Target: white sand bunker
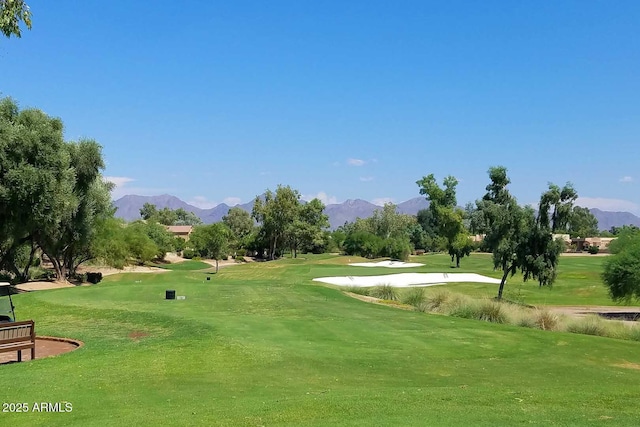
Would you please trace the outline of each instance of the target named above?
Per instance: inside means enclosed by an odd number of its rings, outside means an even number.
[[[404,268],[417,267],[424,266],[424,264],[418,263],[408,263],[400,261],[382,261],[378,262],[354,263],[349,264],[350,266],[367,267],[377,267],[398,268]]]
[[[340,286],[370,287],[386,284],[396,287],[427,286],[442,285],[447,283],[462,282],[471,282],[480,283],[499,284],[500,280],[473,273],[402,273],[376,276],[349,276],[316,278],[312,280]]]

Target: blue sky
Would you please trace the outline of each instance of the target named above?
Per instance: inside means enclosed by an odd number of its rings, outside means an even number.
[[[432,172],[440,179],[450,174],[459,178],[458,199],[460,204],[480,198],[488,181],[486,170],[494,164],[509,167],[513,192],[522,204],[535,202],[549,181],[561,184],[572,181],[586,206],[640,213],[640,101],[640,2],[636,1],[357,1],[159,1],[151,2],[111,1],[30,0],[34,26],[19,39],[0,39],[0,92],[17,100],[22,107],[37,107],[64,120],[67,140],[90,136],[103,145],[107,164],[105,174],[120,185],[113,195],[170,193],[202,207],[246,201],[279,184],[291,185],[308,198],[319,195],[328,203],[360,198],[380,203],[386,200],[400,202],[419,195],[415,181]]]

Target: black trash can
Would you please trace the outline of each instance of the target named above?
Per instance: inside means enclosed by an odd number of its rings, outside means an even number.
[[[176,296],[176,291],[174,290],[166,290],[166,299],[169,300],[175,300]]]

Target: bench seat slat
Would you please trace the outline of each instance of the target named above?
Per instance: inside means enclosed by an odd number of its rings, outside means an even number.
[[[35,345],[35,343],[28,343],[26,344],[3,345],[0,345],[0,352],[16,351],[17,350],[33,348]]]

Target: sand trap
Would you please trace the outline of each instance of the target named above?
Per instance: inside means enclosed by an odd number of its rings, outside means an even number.
[[[402,273],[376,276],[349,276],[316,278],[312,280],[340,286],[370,287],[384,284],[388,284],[394,287],[428,286],[441,285],[448,283],[461,282],[471,282],[480,283],[499,284],[500,280],[473,273]]]
[[[382,261],[378,262],[354,263],[349,264],[350,266],[367,267],[377,267],[398,268],[404,268],[419,267],[424,266],[424,264],[418,263],[408,263],[400,261]]]

